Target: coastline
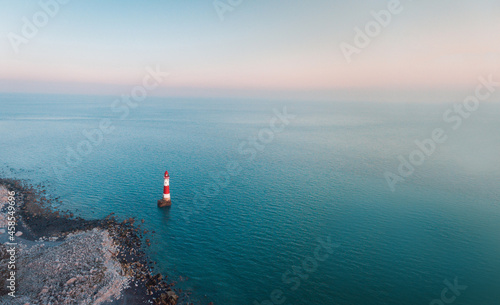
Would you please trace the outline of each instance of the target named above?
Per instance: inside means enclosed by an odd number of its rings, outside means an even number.
[[[34,187],[22,181],[0,178],[0,280],[2,284],[0,291],[0,304],[104,304],[177,304],[179,298],[173,287],[161,274],[152,274],[152,263],[144,251],[140,226],[135,224],[135,218],[130,218],[120,222],[112,214],[100,220],[86,220],[75,216],[69,211],[57,211],[51,208],[51,200],[43,187]],[[15,270],[15,289],[8,288],[8,281],[11,270]],[[13,222],[9,223],[8,216],[16,216],[15,233],[10,231]],[[14,209],[9,207],[9,192],[16,193],[11,197]],[[9,247],[9,238],[15,239],[15,247]],[[9,267],[13,256],[16,262],[14,269]],[[8,294],[14,292],[15,297]],[[9,248],[16,250],[8,252]]]

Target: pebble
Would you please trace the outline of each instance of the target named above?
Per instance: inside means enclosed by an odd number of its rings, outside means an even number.
[[[78,279],[74,278],[72,278],[66,282],[66,285],[70,285],[76,281]]]

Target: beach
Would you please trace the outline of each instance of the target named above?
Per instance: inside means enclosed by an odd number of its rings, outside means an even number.
[[[44,189],[34,187],[20,181],[9,179],[0,179],[0,279],[6,282],[0,287],[0,304],[96,304],[176,304],[179,298],[173,287],[161,274],[152,274],[152,263],[145,253],[140,225],[135,225],[135,219],[131,218],[120,222],[111,215],[101,220],[86,220],[76,217],[69,211],[56,211],[51,208],[51,202]]]

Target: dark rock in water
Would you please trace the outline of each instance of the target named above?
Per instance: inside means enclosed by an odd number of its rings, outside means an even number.
[[[171,205],[171,200],[161,199],[163,200],[158,200],[158,207],[161,208],[166,207],[170,207]]]
[[[159,304],[160,305],[165,304],[167,305],[172,304],[176,304],[178,299],[178,297],[174,292],[170,290],[171,291],[167,291],[167,293],[162,293],[159,298],[155,300],[155,304]]]

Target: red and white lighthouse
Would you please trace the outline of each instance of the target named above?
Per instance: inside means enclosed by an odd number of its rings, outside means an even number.
[[[169,180],[169,175],[167,170],[164,175],[164,184],[163,199],[171,200],[170,199]]]
[[[158,207],[164,207],[171,206],[171,202],[169,186],[169,176],[168,171],[165,171],[164,178],[163,198],[163,199],[158,201]]]

